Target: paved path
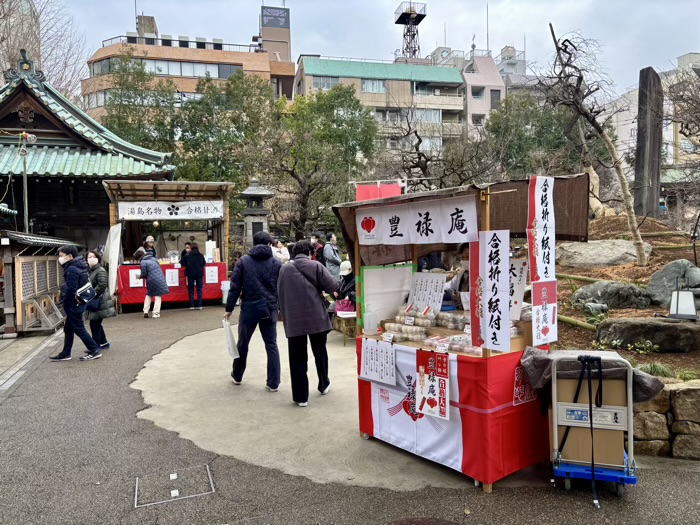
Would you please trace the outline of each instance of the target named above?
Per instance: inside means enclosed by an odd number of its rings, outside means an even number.
[[[145,320],[137,314],[125,315],[105,323],[113,348],[99,361],[54,363],[45,360],[55,348],[44,348],[26,367],[26,372],[0,400],[0,523],[5,524],[289,524],[380,524],[407,517],[438,517],[458,523],[575,524],[593,523],[679,524],[700,523],[700,469],[697,463],[654,461],[641,473],[640,484],[620,500],[605,490],[600,511],[594,511],[585,485],[570,493],[541,484],[537,473],[532,474],[537,483],[531,487],[526,479],[496,487],[492,495],[483,494],[467,481],[462,488],[429,487],[411,491],[352,486],[334,482],[318,483],[303,475],[293,475],[201,449],[192,441],[159,427],[137,414],[147,408],[139,391],[130,386],[146,363],[163,350],[180,341],[205,361],[218,351],[186,336],[219,328],[221,308],[210,308],[201,312],[165,311],[161,320]],[[135,478],[141,479],[142,504],[155,501],[159,495],[179,488],[181,497],[203,491],[209,485],[205,464],[209,466],[216,490],[213,494],[134,509]],[[252,430],[262,449],[272,430],[263,424]],[[232,387],[223,373],[209,379],[217,388]],[[338,402],[331,398],[321,400],[313,397],[308,414],[324,409],[320,401]],[[286,405],[286,390],[278,394],[283,409],[302,410]],[[196,388],[184,377],[180,388],[183,393]],[[168,351],[145,368],[144,372],[167,358]],[[197,418],[196,408],[182,414],[183,419]],[[307,452],[313,458],[313,441]],[[251,380],[247,389],[258,386]],[[178,480],[168,480],[176,472]]]

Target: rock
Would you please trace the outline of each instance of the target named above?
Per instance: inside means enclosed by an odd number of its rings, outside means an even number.
[[[580,288],[572,295],[572,302],[574,305],[581,306],[587,303],[593,303],[605,305],[611,308],[648,308],[651,303],[651,298],[648,292],[635,285],[620,283],[613,281],[600,281]]]
[[[634,440],[634,451],[635,455],[656,456],[661,456],[666,457],[670,456],[671,448],[669,441],[660,440],[642,441],[638,441]]]
[[[652,304],[660,305],[664,307],[669,307],[672,293],[677,287],[677,280],[682,280],[688,278],[693,282],[688,284],[692,288],[696,288],[700,287],[700,270],[689,261],[684,259],[680,259],[672,262],[656,272],[651,277],[647,289],[651,296]],[[696,308],[700,308],[700,299],[696,293]]]
[[[631,241],[621,240],[598,240],[598,241],[563,243],[556,247],[556,262],[565,267],[603,267],[627,264],[637,260],[635,247]],[[644,242],[644,249],[648,257],[652,250],[652,246]]]
[[[700,387],[700,379],[695,379],[693,380],[692,380],[685,382],[685,385],[689,386]]]
[[[674,390],[671,395],[672,407],[675,420],[690,421],[700,423],[700,388],[691,386],[684,388],[679,388]]]
[[[667,412],[666,416],[667,418],[667,423],[670,428],[674,422],[673,413],[671,412]]]
[[[623,349],[635,343],[648,340],[659,347],[659,351],[663,353],[685,353],[700,349],[700,323],[682,320],[651,317],[653,318],[621,318],[604,320],[597,328],[597,342],[610,345],[614,341],[619,341]]]
[[[662,414],[666,414],[670,409],[671,405],[670,396],[670,391],[668,388],[664,388],[654,399],[643,403],[634,403],[634,414],[646,412],[654,412]]]
[[[674,434],[685,435],[700,435],[700,424],[688,421],[675,421],[672,426],[672,431]]]
[[[584,312],[587,316],[592,317],[604,314],[608,312],[609,308],[607,304],[589,303],[584,304]]]
[[[674,439],[672,449],[673,453],[673,457],[684,459],[693,459],[697,460],[700,459],[700,436],[690,435],[679,435]]]
[[[635,415],[634,420],[634,438],[641,440],[668,440],[670,437],[665,414],[660,414],[653,412],[644,412]]]
[[[660,381],[666,385],[679,384],[685,383],[681,379],[677,378],[657,377]]]

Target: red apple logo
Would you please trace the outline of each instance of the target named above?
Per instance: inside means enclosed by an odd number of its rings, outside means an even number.
[[[545,336],[547,336],[550,331],[550,330],[549,326],[545,326],[542,330],[542,334]]]
[[[437,405],[438,404],[436,399],[432,398],[430,398],[427,400],[427,404],[428,404],[430,408],[435,408]]]
[[[369,217],[364,217],[362,221],[361,222],[361,228],[367,232],[367,233],[371,233],[375,228],[376,226],[376,222],[371,216]]]

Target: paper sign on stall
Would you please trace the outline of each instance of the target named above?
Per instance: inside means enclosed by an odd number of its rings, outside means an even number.
[[[555,222],[553,196],[554,179],[550,177],[531,177],[529,185],[529,204],[527,233],[530,262],[531,282],[542,280],[555,280]]]
[[[216,266],[207,266],[205,270],[205,284],[218,284],[219,280],[218,267]]]
[[[456,244],[466,242],[474,242],[478,239],[476,202],[474,196],[464,196],[447,199],[426,201],[390,206],[383,208],[360,208],[356,216],[356,227],[359,244],[364,245],[428,244],[439,243]]]
[[[558,340],[557,305],[557,281],[540,281],[532,284],[532,289],[533,305],[532,312],[533,334],[533,345],[538,346],[554,342]]]
[[[510,352],[509,272],[510,234],[508,230],[497,230],[493,231],[480,232],[481,278],[482,282],[481,313],[481,330],[485,348],[500,352]]]
[[[416,389],[416,408],[419,413],[437,418],[449,420],[449,354],[419,350],[416,353],[416,367],[418,378]]]
[[[141,272],[140,269],[133,269],[129,271],[129,282],[130,288],[140,288],[144,286],[143,278],[142,280],[140,277]]]
[[[433,273],[416,273],[413,277],[412,285],[408,300],[410,304],[416,305],[421,308],[430,307],[435,313],[440,312],[444,294],[445,282],[447,274]]]
[[[470,311],[470,292],[460,292],[460,297],[462,306],[465,311]]]
[[[166,269],[165,273],[166,281],[168,287],[175,287],[179,286],[179,271],[176,269]]]
[[[481,347],[483,342],[481,327],[482,307],[482,284],[480,266],[481,261],[480,254],[480,244],[477,242],[471,242],[469,249],[469,261],[470,267],[469,271],[470,285],[470,294],[471,340],[472,346]]]
[[[510,313],[511,321],[520,320],[527,278],[527,273],[528,265],[526,259],[511,259],[510,264]]]
[[[364,338],[362,343],[361,364],[361,368],[360,377],[371,381],[396,386],[396,381],[395,350],[393,344],[383,341],[379,341]]]

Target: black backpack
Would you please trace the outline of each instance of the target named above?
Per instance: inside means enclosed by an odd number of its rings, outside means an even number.
[[[316,256],[316,260],[324,266],[326,266],[326,261],[324,253],[324,246],[321,246],[320,243],[316,246],[320,246],[320,249],[316,248],[315,249]]]

